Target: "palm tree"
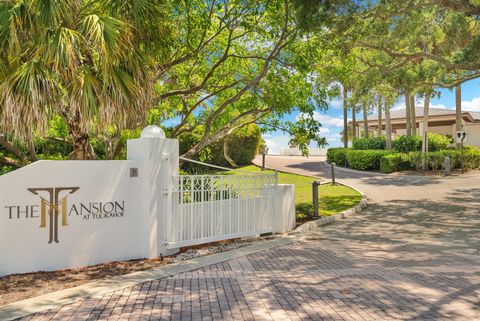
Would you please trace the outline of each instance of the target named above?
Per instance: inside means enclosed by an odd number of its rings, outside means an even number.
[[[378,98],[377,96],[378,101],[377,106],[378,117],[377,119],[378,123],[377,128],[377,136],[380,137],[382,136],[382,126],[383,128],[382,119],[382,97],[378,92]]]
[[[425,96],[424,106],[423,119],[423,127],[422,148],[423,152],[424,150],[423,165],[422,163],[423,170],[427,170],[427,164],[428,142],[428,124],[429,118],[430,100],[431,96],[428,92]]]
[[[461,83],[456,86],[455,87],[455,92],[456,112],[456,131],[460,131],[463,129],[462,116],[462,105],[461,107],[462,102],[462,98]]]
[[[387,150],[391,150],[392,146],[392,131],[390,113],[390,104],[387,97],[385,96],[384,102],[385,114],[385,122],[386,142],[386,148]]]
[[[411,136],[412,132],[411,127],[411,117],[410,113],[411,109],[410,104],[411,103],[409,91],[407,91],[409,90],[405,91],[405,101],[406,109],[405,107],[406,117],[406,134],[407,136]]]
[[[344,123],[343,136],[344,148],[348,148],[348,96],[348,90],[345,84],[343,86],[343,103]]]
[[[143,38],[143,29],[139,27],[155,13],[155,5],[148,1],[137,1],[77,0],[62,1],[32,0],[7,0],[0,3],[0,128],[24,138],[31,136],[33,132],[45,133],[50,119],[55,114],[62,116],[68,126],[73,146],[72,159],[91,159],[96,157],[89,141],[89,128],[105,129],[109,126],[124,127],[144,114],[145,103],[152,87],[149,82],[148,71],[139,43]]]
[[[411,131],[413,136],[417,135],[416,126],[416,110],[415,97],[416,96],[412,95],[410,97],[410,105],[411,113],[410,111],[411,120],[410,125],[411,123]]]
[[[367,103],[366,98],[363,98],[362,103],[363,122],[364,124],[364,137],[367,138],[369,137],[368,118]]]

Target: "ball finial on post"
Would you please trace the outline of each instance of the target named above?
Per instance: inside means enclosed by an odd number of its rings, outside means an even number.
[[[143,138],[166,138],[165,133],[161,127],[154,125],[149,125],[142,130],[140,137]]]

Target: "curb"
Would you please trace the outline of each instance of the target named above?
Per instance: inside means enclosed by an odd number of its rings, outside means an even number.
[[[348,187],[356,191],[361,194],[362,198],[358,204],[350,209],[344,211],[340,213],[330,216],[320,218],[314,221],[308,222],[300,226],[288,234],[295,234],[300,233],[317,228],[318,227],[330,224],[353,215],[360,212],[367,207],[368,201],[367,196],[361,191],[354,187],[344,183],[340,183],[340,184]]]
[[[102,280],[79,286],[51,293],[17,302],[2,306],[0,306],[0,320],[5,321],[13,320],[37,313],[46,311],[61,306],[73,303],[77,301],[96,297],[125,288],[134,286],[138,284],[147,282],[175,275],[179,273],[187,272],[248,255],[291,243],[295,241],[287,238],[277,238],[277,239],[254,243],[245,247],[240,248],[229,251],[208,255],[177,263],[162,266],[154,269],[146,270]]]

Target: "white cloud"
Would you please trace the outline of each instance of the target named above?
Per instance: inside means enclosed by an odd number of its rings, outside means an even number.
[[[321,127],[319,130],[319,134],[324,135],[330,133],[330,129],[327,127]]]
[[[316,121],[320,122],[323,125],[327,125],[337,127],[343,127],[343,118],[337,117],[332,117],[328,115],[322,114],[318,113],[320,112],[315,111],[313,117]]]
[[[391,109],[392,110],[406,109],[405,102],[404,97],[399,97]],[[430,108],[447,109],[452,109],[442,104],[430,104]],[[424,105],[424,98],[419,99],[417,98],[416,97],[415,102],[417,107],[423,107]]]
[[[269,150],[269,154],[279,155],[281,152],[282,148],[287,148],[288,146],[289,137],[284,135],[274,136],[268,135],[268,138],[266,137],[267,135],[263,135],[263,137]]]
[[[403,97],[399,97],[395,102],[391,109],[392,111],[394,110],[405,109],[405,101]]]
[[[328,100],[327,102],[329,107],[331,107],[337,109],[343,108],[343,100],[340,98],[335,98],[337,99]]]
[[[445,109],[449,109],[448,107],[443,104],[430,104],[430,108]],[[423,108],[424,104],[424,103],[423,100],[421,105]]]
[[[480,111],[480,97],[476,97],[469,101],[462,101],[462,109],[466,111]]]

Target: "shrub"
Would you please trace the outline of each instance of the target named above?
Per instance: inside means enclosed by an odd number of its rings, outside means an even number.
[[[252,124],[234,132],[234,133],[227,138],[229,156],[234,160],[237,165],[249,165],[255,157],[259,149],[262,140],[260,128],[256,124]],[[223,147],[222,149],[222,158],[223,156]]]
[[[480,150],[477,148],[470,148],[472,149],[464,150],[464,168],[467,169],[478,169],[480,166]],[[459,158],[460,156],[461,158],[461,152],[460,154]]]
[[[433,133],[429,133],[428,136],[428,148],[429,152],[434,152],[444,150],[449,146],[452,142],[451,138],[448,137],[443,135]]]
[[[407,154],[407,156],[412,167],[417,171],[422,169],[423,163],[423,158],[424,160],[423,153],[421,152],[411,152]]]
[[[422,168],[424,156],[421,152],[411,152],[409,153],[396,153],[383,156],[380,162],[380,170],[385,173],[389,173],[397,171],[413,169],[419,170]],[[457,169],[461,168],[462,157],[460,150],[448,149],[437,151],[429,152],[426,159],[429,169],[436,170],[444,168],[445,157],[449,157],[452,168]],[[464,151],[464,169],[476,169],[480,167],[480,150],[479,148],[467,146]]]
[[[404,136],[399,136],[392,141],[392,149],[397,152],[407,153],[413,151],[421,151],[422,145],[422,140],[420,136],[410,136],[402,135]]]
[[[444,162],[445,157],[443,152],[431,152],[427,154],[427,160],[429,168],[433,170],[437,170],[443,168]]]
[[[300,203],[296,205],[296,209],[297,217],[302,218],[307,218],[309,219],[313,218],[314,212],[314,207],[312,203]]]
[[[389,154],[382,157],[380,161],[380,170],[384,173],[391,173],[393,172],[412,169],[412,164],[411,164],[407,154],[401,153],[395,153],[393,154]]]
[[[347,158],[347,153],[350,149],[340,148],[331,148],[327,150],[327,162],[329,163],[333,163],[333,162],[340,166],[344,166]]]
[[[360,170],[380,170],[380,161],[382,157],[386,155],[391,153],[390,151],[380,150],[349,150],[347,154],[347,158],[350,168]]]
[[[234,161],[238,165],[249,165],[254,158],[257,152],[262,139],[260,129],[256,124],[252,124],[236,131],[226,138],[228,147],[228,154]],[[201,150],[195,158],[215,165],[226,166],[230,166],[224,156],[224,141],[223,139],[212,144]],[[183,154],[200,141],[201,137],[201,133],[194,132],[192,133],[185,133],[179,136],[179,144],[180,154]],[[190,168],[196,166],[183,164],[185,168]]]
[[[381,136],[381,137],[359,138],[354,140],[352,146],[353,149],[358,150],[384,150],[386,147],[386,141],[385,137]]]
[[[392,143],[392,149],[398,152],[408,153],[409,152],[422,151],[422,136],[408,136],[404,135],[396,138]],[[428,133],[428,148],[429,152],[434,152],[446,149],[451,143],[451,138],[443,135],[432,133]]]

